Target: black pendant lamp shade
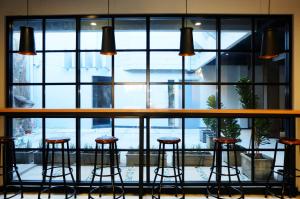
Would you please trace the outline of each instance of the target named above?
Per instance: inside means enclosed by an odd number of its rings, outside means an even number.
[[[112,26],[106,26],[102,27],[102,46],[101,51],[100,53],[104,55],[115,55],[117,54],[115,44],[115,40],[114,31]]]
[[[278,46],[276,31],[272,28],[267,28],[263,33],[262,37],[261,50],[259,58],[262,59],[271,59],[278,56],[279,52],[279,44]]]
[[[195,55],[194,49],[193,38],[193,28],[189,27],[183,27],[185,28],[181,28],[180,46],[180,50],[179,55],[182,56],[190,56]]]
[[[22,26],[20,28],[20,35],[19,52],[17,53],[24,55],[36,55],[35,45],[34,34],[34,29],[32,27],[28,27]]]

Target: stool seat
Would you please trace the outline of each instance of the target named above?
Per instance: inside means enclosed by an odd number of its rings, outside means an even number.
[[[240,142],[240,139],[230,138],[221,137],[217,138],[213,138],[213,141],[219,143],[227,144],[231,144],[235,143]]]
[[[300,139],[285,138],[281,138],[279,141],[279,143],[287,145],[300,145]]]
[[[161,137],[156,140],[160,143],[167,144],[175,144],[180,142],[181,140],[180,138],[174,137]]]
[[[63,137],[55,137],[51,138],[46,138],[46,143],[65,143],[71,140],[69,139],[71,138]]]
[[[104,144],[116,143],[114,142],[118,141],[118,138],[117,138],[113,136],[102,136],[100,137],[95,139],[96,144],[97,143]]]

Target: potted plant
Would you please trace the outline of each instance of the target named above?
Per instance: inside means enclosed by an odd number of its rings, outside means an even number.
[[[217,119],[215,118],[203,118],[203,121],[207,128],[207,129],[201,131],[203,138],[203,140],[206,139],[207,147],[208,148],[213,148],[214,144],[212,140],[216,135],[217,127]],[[212,95],[208,97],[207,102],[208,109],[215,109],[217,108],[217,104],[215,95]]]
[[[269,135],[270,123],[269,119],[265,118],[255,118],[254,121],[254,131],[251,138],[254,143],[254,157],[252,158],[252,154],[246,153],[241,154],[242,159],[241,160],[242,172],[250,178],[252,174],[252,167],[251,169],[252,162],[254,158],[255,180],[262,180],[266,179],[271,171],[271,168],[273,160],[272,158],[266,155],[261,153],[259,150],[260,145],[267,144],[269,139],[268,137]],[[236,86],[236,91],[240,96],[240,100],[241,104],[244,109],[251,109],[257,107],[257,101],[259,98],[255,95],[253,98],[253,93],[249,84],[247,84],[251,82],[248,78],[244,77],[239,80],[239,83],[243,83]]]

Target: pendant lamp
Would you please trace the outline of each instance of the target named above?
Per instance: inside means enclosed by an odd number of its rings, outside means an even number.
[[[115,55],[117,54],[115,44],[115,38],[114,31],[113,27],[109,25],[109,18],[108,21],[108,25],[103,27],[102,28],[102,45],[100,53],[104,55]],[[108,18],[109,16],[109,0],[108,1]]]
[[[262,39],[260,53],[259,59],[271,59],[278,56],[279,52],[279,46],[277,42],[277,32],[272,27],[268,27],[263,33],[262,35]],[[270,16],[270,0],[269,0],[268,9],[268,13]]]
[[[33,28],[28,26],[28,7],[29,3],[28,0],[27,1],[27,25],[25,26],[21,26],[20,29],[20,38],[19,49],[18,53],[24,55],[36,55],[35,44],[34,34],[34,30]]]
[[[184,27],[180,29],[181,36],[180,37],[180,50],[179,55],[182,56],[191,56],[195,55],[193,41],[193,28],[189,27],[187,27],[187,0],[186,1],[186,12],[185,23]]]

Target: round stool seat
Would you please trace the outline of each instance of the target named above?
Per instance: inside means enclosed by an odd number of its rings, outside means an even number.
[[[279,143],[287,145],[300,145],[300,139],[286,138],[281,138],[279,141]]]
[[[214,138],[213,141],[218,143],[227,144],[233,144],[241,141],[239,140],[241,139],[230,138],[221,137],[217,138]]]
[[[119,138],[117,138],[113,136],[102,136],[100,137],[95,139],[96,144],[97,143],[104,144],[114,143],[119,140],[117,139]]]
[[[60,143],[65,143],[71,140],[69,139],[71,138],[63,137],[54,137],[52,138],[48,138],[45,140],[47,144],[48,143],[53,143],[51,144],[55,143],[53,144]]]
[[[182,140],[180,138],[174,137],[161,137],[156,140],[159,142],[165,144],[175,144],[180,142]]]

